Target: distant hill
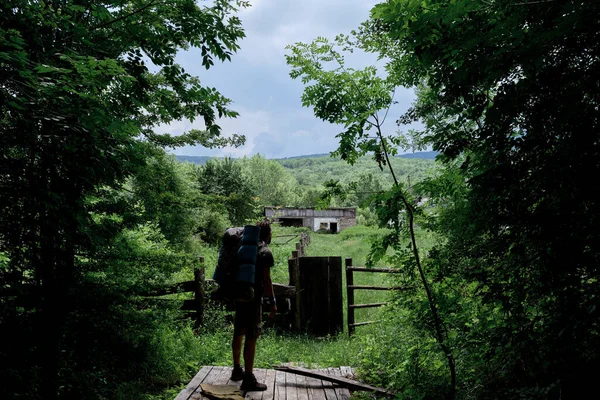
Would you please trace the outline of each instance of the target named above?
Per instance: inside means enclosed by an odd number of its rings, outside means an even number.
[[[319,154],[315,154],[278,158],[273,160],[280,162],[286,167],[289,161],[297,160],[320,159],[325,158],[330,159],[330,153],[321,153]],[[188,162],[200,165],[204,165],[206,161],[215,157],[207,156],[198,156],[176,155],[176,160],[183,162]],[[397,156],[401,158],[411,158],[432,160],[440,153],[433,151],[421,152],[409,153]]]
[[[304,155],[298,156],[286,157],[282,158],[278,158],[275,160],[289,160],[300,159],[313,158],[330,157],[330,154],[328,153],[321,153],[319,154]]]
[[[406,158],[412,158],[431,159],[435,159],[435,158],[439,153],[440,152],[432,151],[428,151],[426,152],[418,152],[410,153],[399,155],[399,157]]]
[[[214,157],[209,156],[197,156],[179,155],[175,155],[176,159],[181,162],[188,162],[196,164],[203,165],[207,162],[206,161]]]

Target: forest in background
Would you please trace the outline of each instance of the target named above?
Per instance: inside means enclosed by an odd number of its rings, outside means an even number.
[[[145,399],[171,395],[197,371],[199,362],[223,362],[229,330],[217,308],[198,330],[181,318],[172,302],[150,302],[144,294],[189,277],[201,254],[212,264],[225,226],[256,222],[265,204],[360,205],[360,225],[337,237],[336,246],[359,251],[367,266],[383,264],[401,269],[397,283],[412,288],[396,298],[379,331],[351,341],[332,337],[315,345],[313,338],[268,333],[265,343],[271,355],[308,343],[323,356],[318,363],[354,362],[363,372],[361,378],[396,390],[402,399],[579,399],[592,391],[600,364],[600,231],[600,205],[590,178],[599,174],[600,3],[580,0],[531,1],[387,0],[373,7],[367,20],[349,34],[288,45],[286,60],[292,78],[303,83],[302,105],[311,109],[316,117],[340,126],[338,147],[331,155],[343,161],[314,162],[315,174],[300,160],[284,160],[296,169],[256,156],[241,160],[213,160],[202,166],[179,163],[164,150],[186,146],[217,148],[243,145],[243,135],[224,135],[218,121],[238,116],[229,99],[185,71],[175,60],[179,50],[197,51],[199,63],[209,70],[230,59],[246,35],[237,14],[248,2],[221,0],[199,5],[193,0],[79,2],[10,0],[0,3],[0,357],[0,397],[11,399]],[[398,87],[414,88],[418,97],[405,113],[385,120]],[[400,160],[394,157],[409,147],[439,152],[431,172],[416,160]],[[384,67],[349,68],[344,57],[353,51],[373,52]],[[204,127],[170,137],[158,128],[179,120],[203,120]],[[349,346],[359,358],[344,358],[343,347]],[[406,132],[402,128],[418,121],[424,128]],[[381,127],[385,122],[398,125],[392,134]],[[357,176],[341,173],[356,168]]]

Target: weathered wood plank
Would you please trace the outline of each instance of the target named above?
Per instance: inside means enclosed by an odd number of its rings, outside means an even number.
[[[213,367],[211,366],[203,366],[200,370],[189,383],[178,395],[175,400],[187,400],[196,390],[206,377],[209,373]]]
[[[400,273],[401,271],[400,269],[390,268],[370,268],[354,266],[350,268],[352,271],[363,272],[387,273]]]
[[[339,386],[340,385],[335,384],[334,386],[337,397],[338,400],[347,400],[350,398],[351,394],[349,390],[347,388]],[[332,375],[338,376],[342,376],[342,372],[341,372],[340,368],[328,368],[329,374]]]
[[[326,399],[329,400],[337,400],[337,394],[334,388],[332,383],[330,381],[324,380],[322,379],[323,388],[325,393]],[[321,373],[324,375],[329,375],[327,369],[320,369],[317,371]]]
[[[366,285],[349,285],[348,287],[349,289],[358,290],[398,290],[400,291],[413,289],[410,287],[403,286],[391,287],[376,286]]]
[[[217,379],[214,384],[217,385],[228,385],[229,379],[231,375],[232,371],[232,367],[223,367],[223,368]]]
[[[274,400],[286,400],[285,375],[286,374],[282,371],[276,371],[275,377]]]
[[[307,385],[306,381],[306,377],[301,375],[296,375],[290,374],[295,377],[297,386],[297,390],[298,400],[309,400]]]
[[[305,377],[308,395],[309,400],[326,400],[325,393],[323,389],[322,381],[318,379],[311,377]]]
[[[287,374],[286,372],[285,376],[286,384],[286,400],[298,400],[298,389],[296,381],[296,375],[292,374]]]
[[[379,320],[375,320],[377,321],[368,321],[357,323],[352,324],[351,326],[354,327],[366,325],[382,322]]]
[[[295,297],[296,292],[296,288],[295,286],[287,285],[279,283],[273,283],[274,296],[279,297],[291,298]]]
[[[217,366],[212,368],[212,369],[208,375],[202,383],[211,384],[218,384],[218,379],[220,375],[225,367],[219,366]]]
[[[275,370],[303,375],[337,383],[346,387],[351,390],[375,392],[380,394],[394,396],[393,393],[385,389],[365,384],[349,379],[335,376],[331,376],[311,370],[299,367],[279,366]]]
[[[354,295],[354,290],[350,287],[354,285],[353,272],[351,268],[352,264],[352,258],[346,258],[345,261],[346,285],[347,301],[347,323],[348,335],[350,336],[355,333],[353,325],[355,322],[355,314],[353,306],[355,302]]]
[[[355,378],[354,370],[351,367],[347,366],[341,366],[340,369],[341,372],[343,377],[354,380]]]
[[[369,308],[378,307],[386,305],[391,304],[390,302],[383,302],[381,303],[360,304],[356,304],[350,305],[348,307],[352,309]]]
[[[267,386],[267,390],[263,392],[261,392],[262,394],[262,400],[272,400],[274,399],[275,379],[276,371],[269,369],[270,370],[266,370],[266,372],[264,382]]]
[[[213,367],[205,378],[201,383],[210,384],[218,384],[219,378],[223,371],[224,367]],[[201,388],[197,387],[195,391],[191,395],[188,400],[211,400],[206,397],[202,395]]]

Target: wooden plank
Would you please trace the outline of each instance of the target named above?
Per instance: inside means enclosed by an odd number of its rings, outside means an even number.
[[[347,366],[342,366],[340,367],[341,375],[342,376],[349,379],[355,379],[355,376],[354,371],[351,367]]]
[[[212,384],[217,385],[227,385],[230,379],[232,372],[233,368],[231,367],[221,367],[223,368],[221,372],[216,379],[216,381]]]
[[[280,366],[275,368],[278,371],[282,371],[306,376],[337,383],[352,390],[361,391],[368,391],[386,395],[395,396],[395,394],[385,389],[365,384],[349,379],[343,377],[331,376],[311,370],[299,367]]]
[[[399,286],[395,287],[372,286],[369,285],[349,285],[348,288],[356,290],[407,290],[412,289],[409,287],[403,287]]]
[[[354,333],[353,325],[355,322],[355,315],[353,307],[355,301],[354,296],[354,290],[349,287],[354,285],[353,274],[351,266],[352,266],[352,258],[345,258],[346,274],[346,279],[347,301],[348,306],[347,311],[347,327],[349,336]]]
[[[306,379],[308,379],[304,376],[300,375],[290,374],[290,375],[295,377],[296,381],[297,388],[297,392],[298,400],[309,400],[307,384]]]
[[[262,394],[262,400],[274,400],[275,379],[276,371],[269,369],[270,370],[266,370],[264,383],[267,385],[267,390],[263,392],[258,392]]]
[[[210,384],[217,384],[219,377],[223,371],[224,367],[213,367],[205,378],[201,383]],[[197,387],[195,391],[190,395],[189,400],[210,400],[203,396],[200,387]]]
[[[393,268],[376,268],[356,267],[349,268],[353,271],[360,272],[365,272],[386,273],[397,273],[401,272],[401,270]]]
[[[274,396],[274,400],[286,400],[285,376],[285,372],[281,371],[276,371],[275,378]]]
[[[203,366],[200,370],[195,376],[188,384],[185,389],[182,390],[178,395],[175,400],[187,400],[191,395],[196,390],[206,377],[209,373],[213,367],[211,366]]]
[[[324,380],[322,379],[323,388],[325,393],[326,399],[329,400],[338,400],[336,392],[331,381]],[[329,375],[327,369],[320,369],[317,371],[321,373],[325,376]]]
[[[167,287],[161,288],[155,288],[140,295],[145,296],[152,297],[157,296],[161,296],[179,293],[190,292],[195,292],[195,281],[186,281],[184,282],[176,283]]]
[[[195,326],[196,328],[202,325],[204,319],[205,297],[204,285],[205,275],[205,271],[204,267],[200,268],[194,268],[194,280],[195,284],[194,297],[196,308],[196,315]],[[200,257],[202,261],[200,262],[203,263],[204,258]]]
[[[289,285],[294,287],[295,288],[297,282],[295,266],[295,262],[296,262],[294,258],[289,258],[288,261],[288,267],[289,281]]]
[[[322,381],[318,379],[311,377],[305,376],[308,396],[309,400],[326,400],[325,393],[323,389]]]
[[[273,283],[273,290],[276,297],[279,297],[294,298],[296,294],[296,287],[294,286],[286,285],[278,283]]]
[[[359,304],[349,305],[349,308],[354,309],[367,308],[371,308],[378,307],[390,304],[390,302],[385,302],[381,303],[377,303],[363,304]]]
[[[352,324],[352,327],[360,326],[382,322],[379,320],[375,321],[369,321],[357,323]]]
[[[339,386],[340,385],[335,384],[334,386],[335,390],[338,400],[347,400],[351,397],[351,393],[350,392],[347,388]],[[340,368],[328,368],[329,375],[342,376],[342,372],[341,372]]]
[[[258,382],[265,383],[266,373],[267,373],[266,369],[261,369],[255,368],[254,367],[253,372]],[[263,392],[256,391],[254,392],[247,392],[245,398],[246,396],[246,399],[258,400],[262,400],[263,394]],[[237,382],[234,382],[234,384],[241,385],[241,381]]]
[[[202,383],[211,384],[218,384],[218,379],[220,375],[225,367],[220,366],[218,367],[213,367],[209,374],[208,375]]]
[[[285,376],[286,384],[285,389],[286,387],[286,400],[298,400],[298,389],[296,381],[296,376],[298,375],[292,374],[287,374],[286,372]]]

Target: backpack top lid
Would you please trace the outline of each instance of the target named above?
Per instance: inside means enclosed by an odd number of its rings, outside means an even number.
[[[228,228],[225,232],[222,238],[222,245],[225,246],[229,246],[233,244],[238,244],[238,243],[242,237],[244,232],[244,228],[239,227],[236,227],[232,228]]]

